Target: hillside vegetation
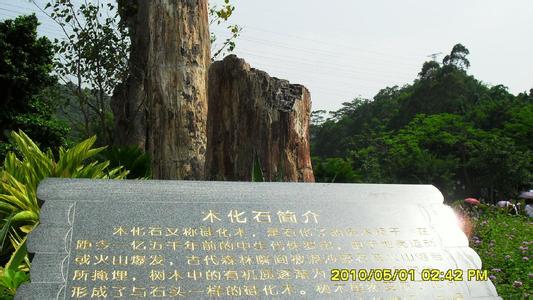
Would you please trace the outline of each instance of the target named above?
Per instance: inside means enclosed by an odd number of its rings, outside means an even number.
[[[442,64],[432,61],[424,63],[417,79],[410,85],[383,88],[372,100],[359,98],[344,104],[342,108],[334,112],[326,120],[325,111],[313,112],[312,148],[315,174],[318,180],[324,182],[355,182],[433,184],[439,188],[449,201],[468,196],[481,197],[490,202],[515,197],[519,191],[531,186],[533,163],[533,89],[528,93],[513,95],[503,85],[489,86],[468,74],[468,49],[458,43],[444,59]]]

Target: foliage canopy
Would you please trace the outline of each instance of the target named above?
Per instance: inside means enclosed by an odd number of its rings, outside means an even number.
[[[37,37],[37,31],[38,21],[34,14],[28,16],[20,16],[13,20],[6,20],[0,23],[0,160],[4,157],[7,151],[12,148],[8,134],[10,130],[23,129],[34,137],[35,141],[44,147],[56,147],[64,144],[64,137],[68,132],[68,127],[53,117],[54,107],[45,94],[47,88],[54,85],[57,79],[51,73],[53,66],[53,45],[46,37]]]
[[[471,76],[466,71],[470,64],[467,58],[470,51],[458,43],[444,59],[442,65],[433,61],[424,64],[418,78],[410,85],[383,88],[372,100],[358,98],[347,103],[325,120],[324,113],[314,114],[315,121],[312,127],[312,149],[316,176],[319,181],[330,181],[335,176],[345,182],[404,183],[433,184],[440,188],[448,199],[472,196],[485,198],[494,201],[516,196],[519,191],[528,187],[532,184],[533,154],[533,93],[514,95],[510,94],[504,86],[499,85],[490,87]]]

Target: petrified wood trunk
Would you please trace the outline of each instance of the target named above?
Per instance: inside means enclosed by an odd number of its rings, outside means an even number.
[[[243,60],[233,55],[212,64],[209,71],[209,104],[208,127],[208,145],[206,159],[206,177],[211,180],[223,180],[250,181],[254,162],[258,158],[266,181],[300,181],[313,182],[314,178],[310,159],[309,126],[311,107],[310,95],[307,89],[300,85],[294,85],[285,80],[270,77],[267,73],[252,68]]]
[[[154,179],[203,179],[205,164],[207,108],[207,74],[210,61],[210,39],[208,25],[208,0],[169,1],[159,0],[136,0],[134,1],[119,1],[122,16],[129,28],[132,42],[130,62],[130,75],[126,82],[116,89],[112,104],[116,122],[115,136],[118,145],[136,145],[151,155]]]

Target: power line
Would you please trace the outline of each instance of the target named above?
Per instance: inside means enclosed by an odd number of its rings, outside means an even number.
[[[379,73],[371,72],[355,72],[351,69],[346,69],[346,65],[337,65],[327,61],[326,64],[317,64],[308,60],[305,60],[284,56],[280,58],[280,56],[274,57],[257,54],[254,52],[248,52],[248,56],[261,57],[279,62],[280,60],[285,61],[282,67],[291,69],[299,72],[298,77],[302,77],[302,74],[308,75],[313,73],[303,72],[302,67],[306,65],[313,68],[319,68],[322,75],[324,75],[323,68],[329,68],[338,71],[355,75],[367,74],[374,74],[382,78],[388,78]],[[304,84],[313,90],[327,93],[327,97],[336,98],[352,98],[354,97],[345,95],[354,94],[358,92],[351,90],[372,89],[369,85],[361,86],[359,85],[355,86],[355,82],[347,83],[342,86],[350,89],[331,88],[331,86],[325,87],[309,82]],[[306,52],[312,54],[317,54],[328,57],[338,57],[340,52],[329,51],[329,49],[317,48],[310,49],[298,47],[292,47],[285,44],[281,44],[274,41],[258,38],[240,37],[240,39],[253,43],[273,46],[279,48],[297,50],[301,52]],[[64,34],[55,27],[45,24],[41,24],[39,30],[50,34],[62,36]],[[28,12],[22,12],[11,9],[0,7],[1,10],[17,14],[28,14]],[[371,80],[364,78],[355,78],[359,81],[363,81],[381,83],[382,81]],[[288,77],[292,77],[295,75],[282,72]],[[260,63],[257,65],[262,65],[267,64],[272,67],[272,63]],[[335,79],[336,84],[343,83],[341,80]],[[36,10],[31,12],[46,15],[41,12]],[[370,86],[382,88],[383,84]],[[389,60],[391,59],[380,58],[378,60]],[[21,8],[20,6],[12,5],[12,7]],[[10,17],[14,17],[6,14],[1,14]],[[52,29],[47,31],[45,28]],[[361,70],[360,66],[356,69]],[[45,21],[49,21],[46,17]],[[299,39],[310,40],[304,38]],[[387,67],[391,67],[389,63]],[[253,51],[257,51],[255,48]]]
[[[289,47],[285,45],[276,44],[275,42],[269,40],[253,39],[240,37],[240,39],[251,41],[251,42],[267,44],[271,46],[279,47],[288,49],[292,49],[302,51],[306,51],[312,53],[318,53],[323,55],[327,55],[329,53],[330,58],[331,57],[338,57],[339,53],[337,52],[325,51],[317,49],[307,49],[301,48]],[[0,8],[1,9],[10,12],[17,13],[21,13],[23,12],[2,8]],[[19,6],[10,4],[12,5],[10,6],[21,8],[23,8]],[[49,27],[45,25],[40,25],[52,29],[53,27]],[[58,31],[58,35],[62,35],[63,34]],[[35,12],[39,13],[43,12],[37,11]],[[306,40],[310,40],[308,39],[302,38],[302,39]],[[291,35],[286,35],[289,36],[293,36]],[[390,67],[390,65],[387,66]],[[56,29],[58,28],[53,28]],[[51,31],[46,31],[49,32]],[[270,31],[265,31],[268,32]],[[398,63],[400,62],[395,62]]]
[[[0,10],[13,13],[18,14],[16,15],[22,14],[23,14],[23,13],[8,9],[7,9],[0,7]]]
[[[30,11],[31,12],[26,12],[16,11],[11,9],[7,9],[2,7],[0,7],[0,11],[1,10],[9,12],[16,14],[14,15],[6,15],[14,18],[19,16],[22,15],[27,15],[31,13],[36,13],[46,18],[42,18],[38,17],[39,21],[41,22],[39,26],[40,27],[46,27],[50,29],[57,30],[58,26],[52,26],[49,24],[54,24],[56,23],[52,23],[48,16],[40,11],[36,10]],[[43,22],[48,22],[47,21],[51,23],[45,23]],[[4,4],[5,3],[0,3],[0,4]]]
[[[338,57],[342,55],[346,55],[348,52],[330,51],[329,49],[325,49],[317,47],[312,48],[292,47],[285,44],[282,44],[276,41],[269,40],[265,39],[255,38],[250,38],[244,35],[238,37],[237,41],[241,40],[264,45],[271,47],[281,48],[293,50],[296,50],[300,52],[305,52],[313,54],[318,54],[322,56]],[[390,66],[391,62],[397,65],[402,65],[410,67],[416,66],[420,65],[418,64],[407,63],[397,59],[380,57],[378,58],[372,58],[373,62],[378,61],[389,66]],[[227,34],[214,31],[217,35]],[[228,38],[231,36],[224,36],[224,38]],[[362,58],[363,56],[358,55],[357,57]]]
[[[358,51],[370,53],[376,55],[381,55],[385,56],[402,58],[407,59],[418,60],[420,56],[416,55],[409,55],[409,56],[394,54],[387,53],[375,51],[371,51],[366,49],[354,47],[350,45],[336,43],[332,43],[328,42],[328,44],[344,48],[349,48]],[[246,25],[244,28],[262,32],[270,33],[282,36],[285,36],[302,40],[305,40],[321,44],[322,46],[324,43],[324,41],[308,38],[290,34],[285,33],[281,33]]]
[[[15,8],[24,9],[24,10],[28,9],[32,9],[33,5],[30,6],[32,7],[25,7],[17,5],[16,5],[12,3],[6,2],[8,3],[3,2],[1,3],[0,4],[9,6]]]
[[[328,63],[320,64],[313,64],[305,61],[299,60],[286,59],[279,57],[275,57],[258,54],[251,52],[244,51],[237,49],[236,52],[238,53],[242,53],[249,57],[256,57],[265,59],[269,59],[270,61],[279,62],[283,63],[282,67],[289,66],[293,66],[300,70],[305,66],[322,70],[326,69],[326,70],[344,74],[346,75],[350,75],[354,78],[365,81],[374,82],[381,82],[381,80],[375,81],[366,77],[373,77],[378,79],[382,79],[386,78],[391,79],[396,79],[399,77],[392,77],[380,74],[375,74],[356,71],[350,69],[342,68],[333,64]],[[406,73],[405,77],[409,76]],[[363,77],[357,77],[359,76],[365,76]]]
[[[336,84],[325,87],[318,83],[316,83],[316,76],[309,80],[304,77],[310,76],[314,73],[308,72],[302,73],[301,69],[285,65],[281,69],[282,71],[277,70],[271,72],[272,65],[262,63],[257,61],[252,61],[254,67],[267,71],[272,77],[276,77],[288,79],[292,82],[296,82],[302,84],[310,89],[312,92],[318,89],[328,92],[330,94],[334,94],[343,98],[350,98],[345,95],[353,95],[364,90],[373,90],[372,95],[386,86],[402,86],[409,83],[407,81],[402,83],[396,82],[396,83],[384,81],[382,82],[376,82],[379,84],[366,84],[362,85],[356,80],[350,82],[346,82],[347,77],[339,77],[327,76],[332,74],[321,72],[321,78],[331,78]],[[296,70],[297,74],[289,71]]]
[[[342,44],[336,43],[332,43],[328,42],[329,45],[340,47],[344,49],[350,49],[354,50],[358,52],[385,57],[389,60],[388,58],[394,57],[412,60],[419,60],[418,56],[410,56],[393,54],[381,52],[355,47],[351,45]],[[319,43],[322,47],[324,45],[324,41],[303,37],[296,35],[284,33],[274,32],[276,31],[267,30],[252,26],[245,26],[244,29],[251,29],[252,31],[256,31],[274,34],[298,39],[308,41],[315,43]],[[318,48],[309,49],[297,48],[277,43],[277,46],[296,50],[311,51],[311,52],[316,51],[324,53],[328,53],[328,52],[332,55],[338,55],[339,52],[328,51],[328,49],[316,49]],[[271,45],[276,42],[269,40],[255,38],[251,38],[246,36],[239,37],[244,40],[254,41],[261,43],[267,43]],[[24,9],[28,9],[28,7],[24,7],[10,3],[0,3],[2,4],[17,8]],[[11,12],[19,14],[23,14],[27,13],[4,8],[0,8],[0,9]],[[40,10],[32,10],[32,12],[43,14]],[[401,61],[393,60],[399,64],[405,64]],[[406,64],[407,65],[412,66],[411,64]],[[379,58],[382,59],[387,59],[385,58]]]
[[[269,58],[275,61],[284,60],[286,61],[300,63],[315,66],[321,66],[326,65],[334,67],[337,69],[344,70],[349,72],[353,72],[356,70],[361,73],[369,74],[378,76],[383,77],[384,73],[388,75],[395,75],[404,76],[408,73],[411,73],[419,68],[402,69],[402,72],[395,72],[388,70],[384,72],[376,71],[376,66],[373,62],[369,62],[372,66],[368,67],[360,63],[352,64],[354,61],[348,59],[342,60],[346,63],[342,64],[335,63],[331,60],[323,59],[319,60],[308,60],[300,56],[300,57],[289,56],[284,54],[270,53],[265,54],[264,52],[258,51],[254,49],[249,49],[241,46],[235,49],[235,53],[239,53],[241,52],[256,56],[260,55],[264,57]],[[390,66],[386,66],[387,68]]]
[[[268,53],[269,55],[265,55],[265,53],[257,50],[258,49],[248,49],[247,47],[237,46],[233,53],[243,53],[252,56],[260,56],[275,61],[286,61],[290,63],[298,63],[315,67],[318,67],[326,65],[329,67],[335,67],[335,70],[342,70],[349,73],[366,74],[379,77],[379,78],[390,77],[390,75],[394,75],[402,77],[411,77],[411,74],[419,68],[392,68],[391,64],[385,65],[373,62],[368,62],[372,66],[368,66],[349,59],[344,59],[342,64],[336,63],[331,60],[324,59],[320,61],[314,60],[308,60],[301,56],[297,57],[281,54]],[[387,68],[387,71],[377,71],[378,69],[374,66],[383,66]],[[389,69],[395,69],[399,71],[392,71]],[[321,55],[320,58],[324,58]],[[328,56],[334,58],[336,57]]]
[[[287,45],[277,43],[273,41],[267,40],[256,39],[252,39],[244,37],[240,37],[241,40],[248,41],[265,45],[272,47],[282,48],[292,50],[296,50],[300,52],[306,52],[312,54],[317,54],[323,56],[335,57],[337,58],[347,54],[347,52],[336,52],[325,50],[318,48],[312,48],[308,49],[306,48],[286,46]],[[407,63],[393,59],[379,58],[371,58],[372,61],[377,62],[384,64],[390,65],[391,62],[397,65],[402,65],[408,67],[412,67],[416,64]],[[363,58],[363,56],[357,55],[358,58]]]
[[[317,86],[316,77],[310,79],[306,79],[307,76],[312,76],[312,73],[309,72],[305,73],[299,73],[289,72],[292,70],[297,72],[301,72],[301,69],[290,67],[281,68],[284,71],[271,71],[269,66],[265,65],[260,62],[254,62],[254,66],[268,72],[270,76],[274,77],[283,76],[283,78],[290,80],[292,82],[297,82],[306,86],[310,87]],[[360,80],[344,81],[351,78],[343,77],[339,78],[331,76],[326,76],[330,74],[321,73],[321,78],[330,78],[335,83],[330,86],[335,86],[335,91],[339,91],[347,93],[353,93],[353,90],[360,89],[380,89],[387,85],[391,86],[397,85],[400,86],[404,84],[396,84],[392,83],[380,82],[377,84],[367,84],[361,85],[358,81]],[[326,81],[322,80],[322,84]],[[296,76],[299,79],[295,80]],[[343,87],[348,89],[342,89]]]

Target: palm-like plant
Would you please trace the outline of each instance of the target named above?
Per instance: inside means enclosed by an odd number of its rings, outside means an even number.
[[[129,172],[120,167],[108,170],[109,162],[90,161],[97,154],[106,148],[92,148],[97,138],[93,136],[69,149],[60,148],[57,161],[51,150],[43,152],[23,131],[11,133],[19,155],[12,152],[8,154],[0,171],[0,216],[3,220],[0,232],[0,246],[4,254],[7,247],[5,241],[9,238],[14,249],[21,245],[25,235],[30,232],[38,222],[40,209],[36,194],[38,184],[44,179],[48,177],[79,178],[108,179],[124,179]]]

